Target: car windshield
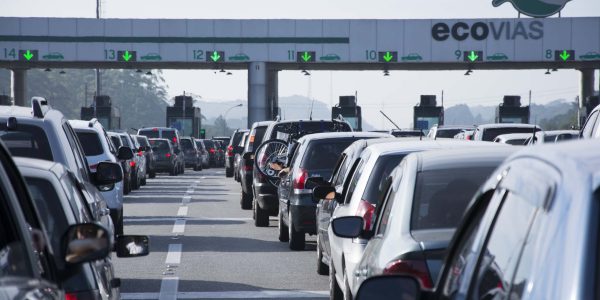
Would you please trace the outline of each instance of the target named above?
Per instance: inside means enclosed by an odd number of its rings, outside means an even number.
[[[104,153],[103,148],[98,135],[94,132],[87,132],[75,131],[79,139],[83,149],[86,156],[95,156],[100,155]]]
[[[297,139],[305,135],[314,133],[329,132],[345,132],[352,131],[348,124],[340,122],[326,121],[303,121],[301,122],[290,122],[282,123],[275,125],[272,132],[270,137],[271,139],[284,137],[284,138],[290,134],[295,134],[293,137]]]
[[[138,142],[141,146],[145,147],[149,146],[147,139],[146,139],[143,137],[138,136],[137,138],[136,136],[136,138]]]
[[[438,129],[436,133],[436,138],[454,138],[454,136],[462,131],[462,129]]]
[[[141,135],[145,136],[149,138],[159,138],[159,134],[158,130],[140,130],[138,134]]]
[[[5,123],[0,126],[0,137],[10,151],[12,155],[20,157],[36,158],[50,161],[54,161],[52,154],[51,148],[46,134],[43,129],[36,126],[27,125],[23,124],[24,125],[19,124],[15,130],[7,130]]]
[[[182,148],[185,150],[192,150],[194,149],[190,139],[181,139]]]
[[[152,147],[156,147],[157,149],[156,151],[160,153],[165,153],[170,152],[169,142],[164,140],[150,140],[150,144]]]
[[[468,204],[480,185],[484,182],[494,169],[493,167],[470,167],[468,168],[456,167],[446,169],[423,171],[417,174],[413,203],[412,209],[411,226],[411,230],[447,228],[455,228],[463,214]]]
[[[497,136],[505,134],[518,133],[532,133],[533,135],[533,128],[508,127],[504,128],[491,128],[485,129],[482,136],[482,140],[485,141],[493,141]],[[537,128],[535,130],[536,132],[540,130],[541,129]]]
[[[328,170],[332,172],[334,167],[342,153],[347,147],[355,141],[354,139],[332,139],[328,140],[324,140],[310,143],[310,144],[304,155],[301,165],[301,167],[310,171],[317,170]],[[329,177],[323,174],[324,178]]]
[[[385,195],[385,186],[386,180],[393,170],[407,154],[403,153],[401,154],[393,154],[381,156],[378,158],[370,175],[364,192],[361,199],[367,201],[372,204],[377,205],[379,204]]]

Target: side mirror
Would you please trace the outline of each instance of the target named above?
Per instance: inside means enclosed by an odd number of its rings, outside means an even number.
[[[402,275],[393,275],[389,276],[378,276],[369,278],[361,284],[355,299],[360,300],[383,299],[405,299],[416,300],[420,299],[421,293],[419,282],[414,277]]]
[[[336,199],[336,193],[335,188],[330,186],[324,185],[320,186],[318,186],[313,189],[313,195],[314,199],[317,199],[332,200]]]
[[[149,254],[149,240],[148,236],[124,235],[117,237],[115,248],[117,257],[134,257],[145,256]]]
[[[68,228],[66,233],[63,237],[64,253],[65,262],[69,264],[77,264],[85,262],[89,262],[103,259],[109,255],[111,247],[108,230],[98,224],[90,223],[85,224],[81,224],[73,225]]]
[[[343,217],[337,218],[331,221],[332,230],[336,236],[344,238],[356,238],[360,236],[363,230],[363,220],[361,217],[353,216],[347,216]]]
[[[110,185],[118,182],[123,179],[123,173],[120,164],[109,162],[100,162],[97,167],[95,175],[95,183],[98,185]]]
[[[254,153],[250,152],[247,152],[243,154],[243,159],[248,160],[253,160],[254,158]]]
[[[133,158],[133,152],[130,148],[126,147],[121,147],[118,149],[118,153],[117,158],[120,160],[128,160]]]

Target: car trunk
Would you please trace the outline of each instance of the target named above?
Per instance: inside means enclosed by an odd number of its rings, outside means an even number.
[[[416,230],[411,231],[411,234],[414,239],[419,245],[424,255],[429,272],[431,276],[432,282],[436,282],[443,263],[447,248],[455,230],[446,228],[444,229],[438,229]]]

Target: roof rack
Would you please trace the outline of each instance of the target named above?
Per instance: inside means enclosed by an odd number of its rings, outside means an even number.
[[[94,123],[98,121],[97,118],[91,118],[93,119],[89,120],[88,126],[89,128],[93,128]]]
[[[39,118],[44,118],[45,114],[50,110],[50,107],[46,99],[42,97],[32,97],[31,101],[32,109],[33,116]]]

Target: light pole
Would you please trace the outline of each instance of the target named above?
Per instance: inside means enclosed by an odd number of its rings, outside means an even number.
[[[228,114],[231,109],[238,107],[242,107],[244,105],[241,103],[236,105],[235,105],[227,109],[224,115],[224,118],[226,122],[227,113]]]

